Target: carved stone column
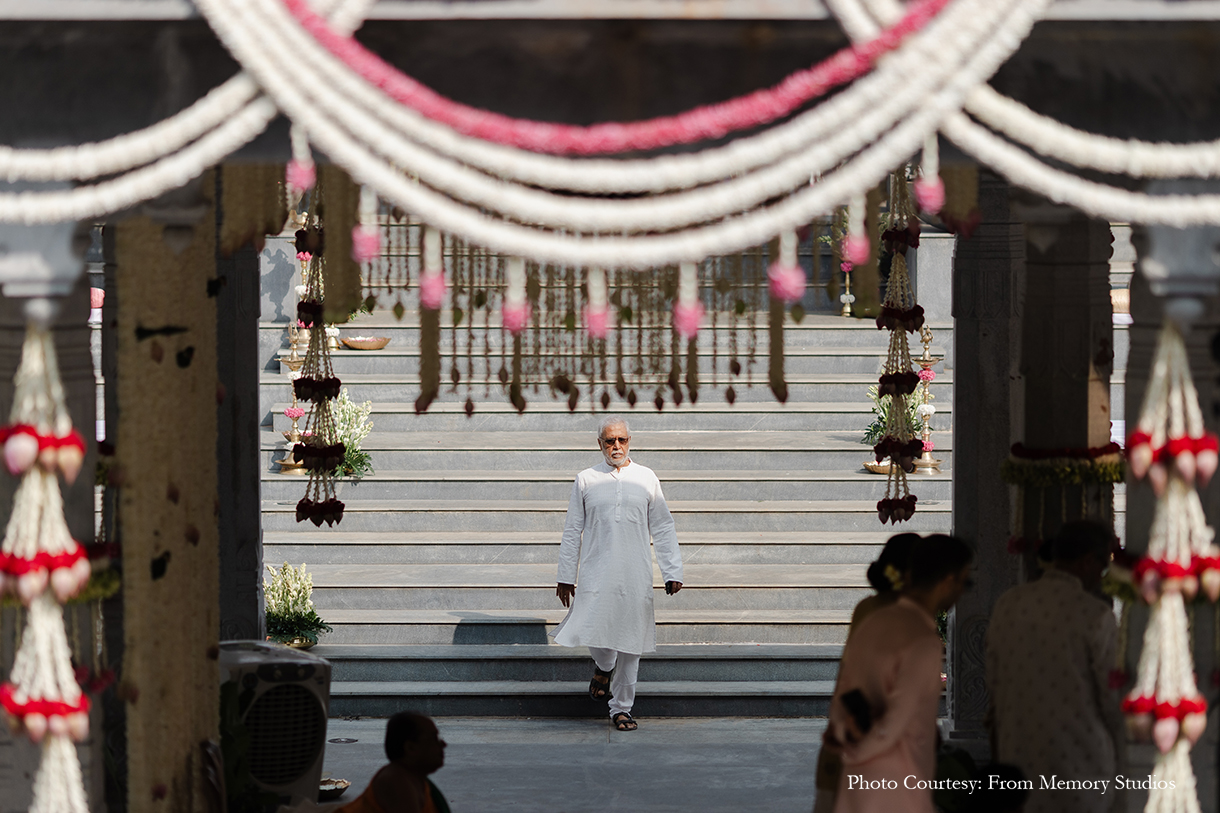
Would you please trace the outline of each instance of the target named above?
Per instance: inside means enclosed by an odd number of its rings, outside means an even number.
[[[1109,223],[1088,219],[1071,211],[1044,206],[1030,213],[1027,219],[1027,260],[1021,373],[1025,388],[1025,416],[1022,442],[1031,449],[1090,448],[1106,445],[1111,436],[1109,387],[1114,353],[1109,273],[1112,239]],[[1113,486],[1100,486],[1027,489],[1024,511],[1024,535],[1031,539],[1052,539],[1064,521],[1088,518],[1110,523]],[[1026,552],[1027,574],[1036,572],[1035,551]]]
[[[171,208],[164,205],[148,210],[154,217],[134,217],[115,225],[117,380],[113,383],[120,406],[115,444],[119,480],[119,531],[123,547],[125,646],[121,692],[127,702],[128,810],[202,813],[207,809],[200,743],[218,739],[219,709],[218,638],[219,550],[217,526],[217,431],[216,298],[209,293],[215,274],[215,226],[211,182],[205,182]]]
[[[958,240],[953,271],[954,377],[953,429],[954,433],[953,532],[975,545],[974,589],[964,595],[951,615],[948,654],[948,704],[954,739],[972,751],[986,751],[984,717],[988,706],[985,685],[984,639],[994,599],[1017,581],[1017,565],[1006,549],[1012,513],[1009,487],[999,478],[999,466],[1023,427],[1024,393],[1019,368],[1025,252],[1024,227],[1012,214],[1008,185],[990,172],[980,172],[979,206],[983,221],[969,240]]]

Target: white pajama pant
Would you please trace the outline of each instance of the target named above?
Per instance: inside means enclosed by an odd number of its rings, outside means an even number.
[[[634,703],[640,655],[620,652],[616,650],[589,646],[589,651],[597,667],[606,672],[613,671],[609,686],[612,697],[608,703],[610,716],[622,712],[630,713]]]

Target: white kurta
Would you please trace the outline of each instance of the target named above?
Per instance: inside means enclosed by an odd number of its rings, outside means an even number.
[[[578,585],[568,614],[551,635],[563,646],[594,646],[635,654],[656,651],[651,540],[664,581],[683,581],[681,560],[672,516],[665,501],[659,480],[651,469],[633,462],[618,470],[603,462],[578,474],[573,485],[559,555],[558,582]]]

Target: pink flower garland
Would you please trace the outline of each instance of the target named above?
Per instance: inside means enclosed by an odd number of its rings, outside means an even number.
[[[786,303],[796,302],[803,297],[806,287],[806,278],[804,270],[798,266],[786,266],[779,262],[772,264],[768,270],[769,288],[771,296]]]
[[[307,0],[284,0],[285,7],[322,46],[369,82],[399,102],[466,135],[541,153],[580,155],[603,154],[652,149],[722,137],[730,133],[766,124],[788,115],[811,100],[870,71],[877,59],[898,46],[907,36],[922,29],[950,0],[918,0],[898,23],[870,41],[843,50],[810,69],[795,72],[773,88],[760,90],[722,103],[695,108],[677,115],[627,123],[605,123],[584,127],[517,119],[457,103],[444,97],[393,67],[353,39],[331,29],[326,20],[311,9]]]
[[[363,264],[376,259],[380,256],[381,252],[380,234],[373,227],[357,225],[352,231],[352,257],[355,262]]]
[[[303,192],[312,188],[316,182],[316,168],[314,164],[292,159],[286,167],[286,185],[294,189]]]
[[[914,182],[914,194],[918,205],[922,211],[934,214],[939,213],[945,202],[946,194],[943,182],[938,176],[931,179],[919,178]]]
[[[584,309],[584,321],[586,330],[590,337],[598,339],[604,339],[608,336],[609,324],[609,309],[605,307],[598,308],[591,305]]]
[[[694,338],[699,329],[705,310],[701,302],[696,301],[690,304],[676,303],[673,312],[673,321],[674,329],[682,338],[689,339]]]
[[[531,310],[528,301],[517,305],[505,303],[502,308],[502,316],[503,326],[514,335],[521,333],[527,325],[531,314]]]
[[[424,273],[420,279],[420,296],[423,307],[432,310],[438,310],[441,306],[448,288],[448,284],[442,272]]]

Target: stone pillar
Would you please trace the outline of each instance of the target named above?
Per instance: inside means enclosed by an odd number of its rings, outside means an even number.
[[[207,810],[201,742],[218,740],[219,710],[218,637],[218,572],[217,421],[216,298],[208,293],[215,274],[215,227],[211,182],[205,182],[184,205],[151,212],[170,221],[135,216],[115,226],[117,302],[115,336],[118,375],[113,383],[120,408],[115,442],[119,492],[119,533],[123,545],[125,645],[121,692],[127,702],[128,809],[134,813],[150,811],[199,812]]]
[[[984,640],[994,599],[1017,581],[1017,565],[1006,549],[1012,515],[1010,489],[999,477],[999,467],[1023,427],[1024,394],[1019,368],[1025,249],[1024,228],[1011,211],[1008,185],[988,171],[980,172],[978,202],[983,221],[969,240],[958,240],[953,272],[954,359],[954,407],[953,532],[975,545],[974,589],[964,595],[951,615],[948,654],[948,702],[954,740],[980,755],[987,749]]]
[[[216,456],[218,470],[220,561],[220,639],[263,639],[262,600],[262,568],[261,495],[259,452],[259,367],[258,358],[259,278],[259,254],[249,244],[226,258],[218,256],[216,273],[217,361],[219,379],[227,394],[218,406]]]
[[[1110,442],[1110,382],[1114,353],[1109,274],[1112,238],[1109,223],[1045,206],[1027,217],[1027,259],[1021,372],[1025,389],[1025,416],[1022,443],[1033,449],[1094,448]],[[1051,539],[1065,521],[1087,518],[1111,522],[1113,486],[1100,486],[1027,489],[1024,510],[1024,535],[1031,539]],[[1034,551],[1026,553],[1026,574],[1037,573]]]

